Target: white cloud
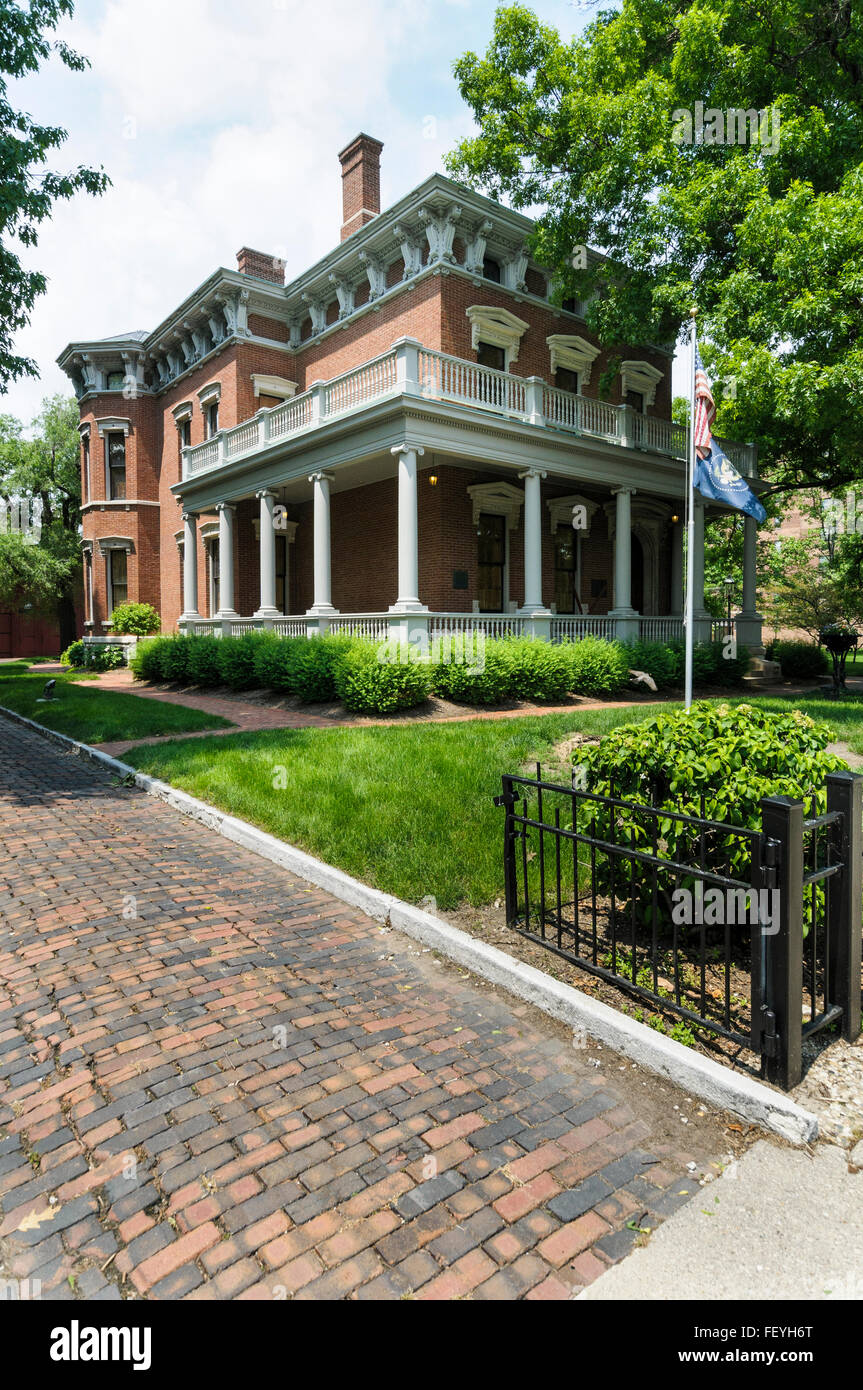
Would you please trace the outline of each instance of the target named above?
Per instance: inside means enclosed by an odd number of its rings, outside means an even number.
[[[70,389],[53,360],[69,340],[152,328],[219,265],[231,265],[242,244],[283,256],[291,279],[337,243],[341,218],[339,149],[361,129],[383,140],[382,201],[386,207],[442,164],[443,156],[472,125],[450,72],[453,59],[467,47],[485,49],[496,5],[489,0],[175,0],[79,0],[75,17],[63,27],[64,37],[92,60],[86,74],[69,74],[56,63],[13,87],[13,95],[39,118],[68,127],[71,137],[51,165],[103,164],[114,184],[99,200],[81,195],[56,207],[28,261],[49,276],[49,292],[37,302],[29,329],[20,335],[16,349],[38,360],[42,380],[20,382],[0,401],[0,408],[29,419],[45,394]],[[553,0],[543,17],[564,26],[572,10]]]

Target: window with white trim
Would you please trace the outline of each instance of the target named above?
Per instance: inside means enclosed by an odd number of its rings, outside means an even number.
[[[108,500],[122,500],[126,498],[126,440],[123,432],[106,432],[104,438],[105,443],[107,496]]]
[[[111,549],[107,551],[106,566],[108,609],[109,615],[119,606],[128,601],[128,559],[127,552],[122,549]]]

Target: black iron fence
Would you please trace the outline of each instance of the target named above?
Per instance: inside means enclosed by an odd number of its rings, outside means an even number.
[[[631,801],[612,793],[608,796],[543,780],[539,765],[535,777],[505,776],[497,804],[505,808],[504,853],[507,924],[523,936],[622,989],[645,1004],[678,1019],[678,1029],[691,1028],[758,1054],[764,1076],[788,1089],[801,1079],[803,1037],[835,1025],[848,1040],[858,1037],[861,1020],[861,920],[863,852],[863,777],[839,772],[826,778],[827,811],[807,818],[803,803],[779,796],[762,800],[760,828],[740,827],[707,817],[703,799],[698,816]]]

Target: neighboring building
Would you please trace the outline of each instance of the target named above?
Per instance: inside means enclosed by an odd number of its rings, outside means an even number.
[[[116,604],[127,599],[155,604],[167,629],[235,631],[266,623],[285,633],[348,629],[376,634],[392,629],[534,631],[544,635],[677,635],[681,627],[685,430],[670,423],[672,347],[635,345],[619,354],[623,361],[610,398],[599,400],[599,381],[610,359],[589,334],[577,303],[554,307],[547,273],[525,250],[531,221],[441,176],[432,176],[383,214],[379,206],[380,142],[361,134],[341,152],[344,214],[340,245],[286,287],[282,262],[246,247],[235,270],[218,270],[154,330],[71,344],[58,360],[75,385],[81,408],[86,629],[101,635]],[[711,631],[703,605],[703,507],[696,508],[696,598],[700,636]],[[754,526],[743,641],[759,646],[754,600]],[[726,451],[745,475],[755,477],[755,448],[725,443]]]

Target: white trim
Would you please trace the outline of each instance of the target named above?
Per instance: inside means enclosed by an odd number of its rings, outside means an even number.
[[[588,536],[590,531],[594,515],[599,509],[600,504],[580,494],[569,494],[569,495],[548,499],[546,504],[550,514],[552,535],[561,524],[571,526],[573,516],[573,507],[582,506],[586,509],[587,521],[587,526],[579,530],[579,535]]]
[[[172,408],[171,412],[178,430],[182,423],[192,419],[194,408],[192,400],[187,400]]]
[[[504,515],[507,519],[507,531],[512,530],[518,527],[521,509],[524,503],[524,491],[502,480],[469,486],[467,490],[472,502],[472,517],[474,529],[478,526],[480,514]]]
[[[131,432],[131,420],[123,417],[106,417],[96,420],[99,436],[104,439],[105,433],[123,433],[124,437],[128,437]]]
[[[95,510],[104,510],[110,508],[122,508],[127,510],[134,506],[141,507],[160,507],[162,503],[149,499],[125,498],[123,499],[100,499],[86,503],[80,508],[81,514]]]
[[[657,387],[665,374],[646,361],[638,360],[628,360],[621,363],[621,393],[624,400],[629,390],[643,394],[645,410],[654,403]]]
[[[579,379],[579,392],[589,385],[594,361],[600,355],[600,349],[581,336],[575,335],[553,334],[546,337],[546,343],[550,351],[550,368],[553,375],[559,368],[576,372]]]
[[[285,400],[292,398],[297,392],[299,383],[280,376],[254,373],[250,376],[253,383],[255,399],[262,395],[275,397]]]
[[[529,327],[528,323],[506,309],[490,306],[474,305],[467,308],[465,312],[471,324],[471,339],[473,351],[477,351],[480,342],[503,348],[506,353],[506,368],[517,361],[521,338]]]
[[[197,393],[200,405],[202,411],[206,411],[206,408],[214,403],[220,402],[221,392],[221,381],[213,381],[200,388]]]

